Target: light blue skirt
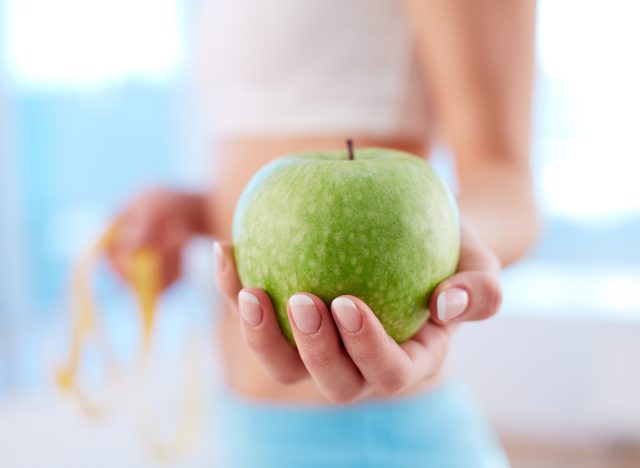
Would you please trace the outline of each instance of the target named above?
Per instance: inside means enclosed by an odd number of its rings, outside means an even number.
[[[464,386],[456,382],[447,382],[432,391],[412,397],[365,402],[342,406],[291,405],[248,402],[227,390],[219,396],[216,406],[216,451],[219,457],[219,466],[226,468],[325,468],[339,467],[408,468],[504,468],[509,466],[506,456],[479,409]]]

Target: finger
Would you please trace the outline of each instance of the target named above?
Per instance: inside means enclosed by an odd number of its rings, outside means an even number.
[[[360,372],[341,344],[334,320],[321,299],[311,294],[305,293],[299,293],[290,298],[287,305],[289,319],[300,356],[306,367],[321,393],[331,401],[335,403],[346,403],[354,401],[362,396],[366,388],[365,382]]]
[[[432,317],[433,322],[444,324],[456,322],[482,320],[491,317],[498,311],[502,301],[502,294],[499,280],[495,275],[480,271],[467,271],[455,275],[446,280],[438,286],[432,295],[429,308],[435,312]]]
[[[281,332],[271,301],[265,292],[257,288],[247,288],[239,291],[238,298],[241,326],[245,340],[266,372],[276,381],[283,384],[291,384],[308,377],[307,371],[297,351],[287,340]]]
[[[128,227],[127,217],[121,213],[116,219],[114,223],[117,228],[115,232],[115,237],[105,244],[105,255],[110,266],[118,275],[122,279],[126,281],[129,259],[134,250],[133,245],[139,244],[139,240],[136,240],[141,236],[136,231],[140,231],[139,226],[135,228]]]
[[[129,268],[128,266],[129,264],[130,254],[128,254],[116,249],[109,249],[106,256],[108,263],[113,270],[117,273],[118,277],[124,281],[127,281]]]
[[[182,275],[182,258],[180,249],[173,249],[168,252],[167,250],[161,259],[161,287],[163,291],[174,283]]]
[[[457,269],[458,272],[462,271],[477,270],[499,275],[501,268],[500,261],[491,249],[481,238],[469,224],[465,223],[461,228],[461,236],[460,257]]]
[[[428,321],[418,332],[413,338],[400,345],[400,346],[410,358],[416,369],[416,373],[422,378],[427,378],[436,374],[440,369],[446,355],[450,338],[457,324],[445,325],[441,325]]]
[[[242,287],[241,283],[236,271],[233,249],[230,243],[224,242],[214,241],[213,247],[214,253],[215,273],[214,273],[216,285],[224,298],[232,304],[236,304],[238,294]]]
[[[162,241],[162,245],[157,247],[157,251],[162,254],[161,263],[162,276],[161,281],[163,289],[167,288],[177,280],[181,276],[182,272],[183,249],[189,238],[189,231],[183,227],[173,226],[166,231]]]
[[[364,302],[353,296],[341,296],[333,300],[331,306],[333,315],[346,350],[366,380],[377,393],[386,395],[398,393],[416,380],[411,359],[403,350],[386,332],[378,319]]]
[[[180,277],[182,269],[182,249],[188,237],[188,231],[173,227],[161,237],[157,233],[152,236],[147,234],[142,235],[143,230],[138,230],[138,238],[134,242],[127,232],[133,231],[124,231],[124,237],[119,235],[114,244],[107,246],[106,255],[111,266],[124,281],[129,280],[131,265],[135,252],[144,249],[152,249],[161,256],[160,261],[160,286],[163,290],[172,284]]]
[[[117,229],[115,238],[107,245],[105,250],[106,256],[110,265],[118,274],[123,280],[127,281],[130,262],[134,252],[142,248],[155,246],[157,244],[156,235],[151,233],[158,230],[148,227],[146,221],[139,217],[129,216],[125,214],[118,217],[115,222]]]
[[[502,299],[499,277],[501,264],[493,252],[469,226],[464,225],[461,235],[461,250],[458,268],[458,273],[439,284],[432,294],[430,300],[429,308],[432,312],[432,320],[439,324],[486,319],[495,314],[499,309]]]
[[[153,220],[144,212],[132,214],[126,213],[117,217],[115,223],[117,227],[115,238],[110,246],[124,253],[130,254],[141,248],[157,246],[160,241],[160,232]]]

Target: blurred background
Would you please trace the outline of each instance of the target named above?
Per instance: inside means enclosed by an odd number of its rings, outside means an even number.
[[[87,422],[54,396],[52,380],[54,365],[68,352],[68,278],[74,260],[87,248],[120,205],[143,186],[163,184],[196,189],[203,186],[210,171],[207,164],[209,144],[200,124],[191,68],[195,0],[112,0],[108,2],[81,0],[0,0],[0,466],[71,466],[76,443],[86,451],[115,450],[119,466],[154,466],[122,413],[101,423]],[[505,305],[500,316],[481,326],[463,326],[451,353],[452,366],[470,383],[505,441],[516,467],[640,467],[640,245],[640,141],[637,130],[640,114],[639,3],[625,1],[539,0],[533,146],[538,198],[546,218],[542,240],[528,258],[504,273]],[[196,242],[186,257],[187,279],[172,289],[162,307],[157,351],[169,360],[195,329],[207,350],[211,301],[209,244]],[[125,288],[100,269],[98,285],[102,307],[111,311],[106,323],[124,356],[136,343],[133,306]],[[202,466],[207,461],[206,428],[198,445],[178,466]],[[201,370],[213,367],[214,357],[202,357]]]

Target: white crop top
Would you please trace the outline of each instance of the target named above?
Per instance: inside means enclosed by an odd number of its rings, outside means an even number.
[[[221,137],[291,135],[315,136],[329,134],[421,138],[427,131],[426,97],[409,28],[399,0],[216,0],[204,11],[201,26],[199,59],[211,111],[214,132]]]

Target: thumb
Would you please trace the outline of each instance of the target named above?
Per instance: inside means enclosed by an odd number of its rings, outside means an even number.
[[[232,304],[236,304],[238,294],[242,287],[241,283],[236,270],[232,244],[226,242],[214,241],[213,247],[215,271],[214,276],[217,287],[224,298]]]
[[[500,263],[497,257],[491,250],[470,227],[463,225],[461,236],[461,250],[457,273],[439,284],[431,296],[429,308],[434,313],[432,319],[435,323],[444,324],[487,319],[497,313],[502,301],[502,293],[500,283]]]
[[[456,274],[440,284],[432,294],[430,310],[436,313],[431,317],[434,322],[441,324],[446,324],[458,322],[484,320],[494,315],[499,309],[502,299],[501,289],[498,278],[493,274],[483,271],[464,271]]]

